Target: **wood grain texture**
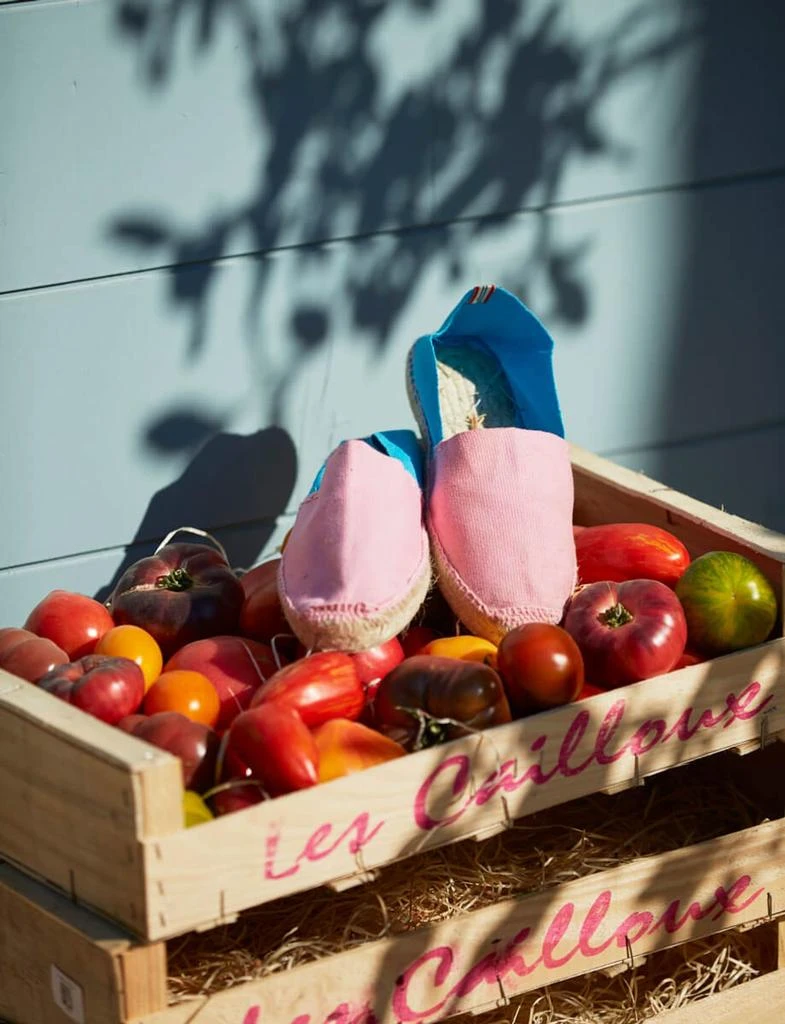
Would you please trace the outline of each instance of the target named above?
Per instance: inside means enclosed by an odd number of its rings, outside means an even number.
[[[186,1019],[191,1024],[236,1024],[263,1019],[271,1024],[291,1024],[296,1019],[321,1022],[344,1006],[359,1018],[372,1012],[381,1024],[435,1020],[471,1010],[476,1013],[498,1007],[514,996],[572,976],[617,964],[681,942],[769,917],[769,893],[775,914],[785,911],[785,831],[782,822],[774,822],[705,843],[635,862],[516,900],[510,900],[398,937],[384,940],[220,993],[191,1008],[192,1016],[183,1018],[182,1007],[143,1017],[144,1024],[173,1024]],[[729,900],[717,902],[717,893],[732,894]]]
[[[733,721],[726,708],[754,681],[756,708],[767,702],[767,728],[771,736],[785,729],[785,640],[671,674],[666,684],[653,680],[495,729],[485,734],[407,756],[400,764],[381,766],[207,823],[198,828],[144,841],[149,914],[145,934],[152,939],[174,935],[196,925],[214,925],[249,906],[356,874],[427,849],[503,828],[508,821],[592,792],[625,788],[649,774],[760,738],[761,715]],[[694,725],[708,714],[718,723],[714,728],[699,728],[690,739],[678,739],[678,720]],[[657,743],[669,730],[672,738]]]
[[[131,937],[118,927],[76,905],[5,863],[0,863],[0,981],[0,1015],[6,1015],[15,1024],[63,1024],[69,1017],[56,1003],[56,998],[72,1009],[71,1019],[83,1018],[80,1024],[115,1024],[166,1006],[166,958],[164,945],[135,946]]]
[[[656,1016],[657,1024],[744,1024],[756,1024],[776,1020],[785,1004],[785,971],[779,970],[768,974],[727,991],[678,1009]]]
[[[0,805],[0,853],[49,880],[81,902],[95,906],[119,920],[135,921],[139,928],[144,920],[146,897],[140,839],[151,832],[157,835],[182,825],[182,777],[178,759],[120,732],[33,686],[0,671],[0,787],[4,795]]]

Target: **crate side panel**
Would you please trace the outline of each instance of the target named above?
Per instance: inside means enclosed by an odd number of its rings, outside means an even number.
[[[145,912],[144,863],[139,839],[153,826],[157,834],[182,826],[180,766],[176,759],[107,726],[34,687],[3,673],[0,688],[0,833],[0,853],[55,884],[76,899],[96,907],[137,930],[141,928]]]
[[[510,820],[598,791],[639,782],[645,776],[706,755],[771,736],[785,728],[785,641],[773,641],[767,645],[639,684],[410,756],[394,765],[384,765],[178,833],[145,841],[149,903],[148,938],[162,938],[218,923],[245,908],[329,882],[350,877],[430,848],[504,827]]]
[[[509,900],[400,937],[388,939],[214,995],[189,1018],[189,1024],[283,1024],[336,1019],[350,1013],[352,1019],[391,1024],[437,1020],[459,1013],[489,1010],[514,996],[561,980],[638,959],[641,955],[785,912],[785,825],[777,821],[667,854],[647,858],[517,900]],[[144,1019],[144,1024],[169,1024],[167,1013]],[[179,1021],[174,1007],[170,1021]]]

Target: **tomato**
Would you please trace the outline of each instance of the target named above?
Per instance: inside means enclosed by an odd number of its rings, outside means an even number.
[[[207,544],[183,543],[169,543],[152,556],[140,559],[126,570],[117,583],[109,601],[116,624],[132,624],[142,627],[156,639],[165,658],[187,643],[207,637],[236,632],[244,597],[241,583],[222,554]]]
[[[694,652],[686,650],[674,666],[673,671],[686,667],[691,667],[705,662],[706,658]]]
[[[118,727],[178,757],[181,763],[184,788],[200,792],[208,788],[214,780],[218,747],[218,738],[215,732],[208,726],[190,719],[175,711],[163,711],[150,715],[130,715],[118,723]]]
[[[663,583],[652,580],[634,580],[620,583],[600,582],[587,585],[578,590],[571,599],[564,620],[564,627],[577,642],[584,659],[586,674],[594,685],[609,689],[643,680],[670,671],[683,655],[687,637],[687,625],[682,607],[676,594]]]
[[[405,660],[383,679],[376,693],[374,707],[375,718],[378,729],[410,750],[430,746],[511,720],[510,709],[501,679],[495,670],[485,664],[433,656],[415,656]]]
[[[315,785],[318,781],[318,750],[314,739],[297,710],[284,704],[268,703],[243,711],[232,723],[224,739],[225,753],[230,752],[237,762],[248,765],[256,779],[261,783],[266,793],[273,797]]]
[[[141,668],[145,681],[145,690],[149,689],[160,674],[163,666],[163,657],[159,646],[151,635],[139,627],[132,625],[120,625],[113,628],[103,635],[96,646],[96,652],[117,657],[125,657],[135,662]]]
[[[39,602],[30,613],[23,627],[39,636],[50,640],[65,652],[72,661],[94,652],[98,640],[115,625],[107,608],[96,600],[81,594],[55,589]]]
[[[214,727],[218,719],[220,708],[220,702],[216,689],[207,677],[199,672],[187,670],[170,670],[162,673],[146,693],[142,709],[146,715],[152,715],[158,712],[176,711],[195,722]]]
[[[585,682],[581,690],[575,699],[578,701],[588,699],[606,692],[600,688]]]
[[[0,629],[0,668],[18,677],[34,683],[56,666],[68,663],[69,658],[65,651],[48,639],[40,637],[28,630],[11,627]]]
[[[584,528],[575,534],[579,584],[585,584],[604,581],[619,582],[636,579],[652,579],[673,587],[690,563],[690,555],[683,543],[671,533],[659,527],[643,523],[615,523]]]
[[[199,794],[193,791],[185,790],[183,797],[184,827],[188,828],[196,826],[213,819],[213,815],[209,808]]]
[[[362,684],[366,686],[379,680],[404,659],[404,649],[396,636],[388,640],[364,651],[354,653],[350,655],[354,663]]]
[[[527,623],[508,632],[500,642],[498,654],[498,667],[514,714],[520,716],[536,710],[559,706],[576,700],[584,685],[584,669],[583,658],[577,643],[567,631],[556,625],[544,623]]]
[[[185,669],[202,673],[211,681],[218,694],[221,707],[217,728],[221,730],[227,728],[236,715],[249,706],[252,696],[265,680],[271,678],[278,668],[269,646],[247,638],[234,636],[216,636],[192,642],[179,649],[165,664],[165,670]]]
[[[207,799],[215,815],[221,816],[243,810],[264,801],[266,796],[261,784],[257,780],[243,781],[237,778],[216,789],[207,795]]]
[[[435,630],[425,626],[412,626],[406,632],[401,634],[399,638],[405,657],[409,657],[418,654],[425,645],[436,639],[440,638],[440,634]]]
[[[431,655],[442,657],[454,658],[465,661],[479,662],[495,668],[497,664],[497,646],[485,639],[467,634],[435,639],[426,644],[418,653],[422,655]]]
[[[239,630],[242,635],[268,644],[276,635],[291,634],[291,629],[284,615],[279,598],[277,581],[281,558],[275,558],[265,562],[243,574],[240,580],[244,594],[244,600],[239,619]]]
[[[127,716],[137,711],[144,695],[144,680],[140,667],[128,659],[112,657],[93,653],[70,663],[58,665],[36,682],[40,688],[109,724],[114,725]]]
[[[405,755],[406,751],[402,746],[390,738],[357,722],[345,719],[331,719],[312,732],[319,754],[319,781],[324,782],[374,766]]]
[[[737,553],[714,551],[705,554],[696,559],[678,582],[676,592],[686,615],[690,647],[706,655],[714,656],[760,644],[768,638],[777,620],[778,607],[776,594],[767,578],[752,561]]]
[[[365,693],[354,660],[350,655],[340,652],[323,652],[309,656],[282,668],[257,690],[251,701],[251,708],[271,703],[296,709],[307,726],[313,728],[333,718],[339,717],[357,719],[362,712],[365,702]]]

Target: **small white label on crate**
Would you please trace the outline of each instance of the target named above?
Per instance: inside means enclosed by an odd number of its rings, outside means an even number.
[[[51,964],[51,983],[54,1002],[68,1017],[80,1024],[85,1024],[83,989],[53,964]]]

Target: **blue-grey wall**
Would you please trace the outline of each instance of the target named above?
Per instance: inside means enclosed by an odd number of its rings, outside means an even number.
[[[785,530],[784,462],[785,300],[781,270],[785,234],[784,5],[761,0],[119,0],[0,3],[0,625],[20,623],[36,601],[55,585],[102,594],[124,561],[150,551],[160,536],[179,524],[218,530],[236,565],[250,565],[278,541],[321,460],[341,438],[412,423],[401,376],[404,356],[414,337],[437,326],[466,287],[495,280],[524,296],[556,336],[558,381],[570,439],[741,514]]]

